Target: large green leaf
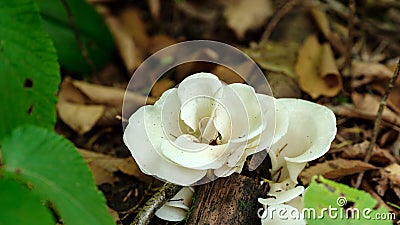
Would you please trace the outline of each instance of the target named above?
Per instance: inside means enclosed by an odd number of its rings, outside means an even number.
[[[52,38],[58,53],[60,64],[66,69],[74,72],[85,73],[91,72],[91,67],[83,57],[76,38],[74,32],[77,32],[83,44],[88,52],[88,56],[96,68],[100,69],[111,57],[113,49],[113,41],[110,33],[103,20],[93,7],[84,0],[65,0],[67,6],[63,5],[62,0],[36,0],[39,6],[45,27]],[[75,28],[71,23],[71,18],[74,20]],[[69,17],[67,9],[70,9],[71,17]]]
[[[91,173],[88,167],[84,161],[71,143],[62,137],[42,128],[29,126],[19,128],[12,132],[11,136],[7,136],[3,141],[2,152],[2,165],[0,172],[5,177],[19,180],[28,184],[33,192],[39,195],[42,199],[50,201],[66,225],[110,225],[114,223],[112,218],[106,209],[105,199],[96,187]]]
[[[49,209],[46,208],[41,202],[39,197],[35,195],[25,187],[21,184],[11,180],[4,180],[0,179],[0,224],[3,225],[54,225],[55,223],[54,219]]]
[[[377,209],[377,200],[372,197],[367,193],[327,179],[325,179],[321,176],[317,177],[314,177],[310,185],[306,190],[304,194],[304,206],[308,209],[314,209],[317,216],[315,217],[306,215],[306,218],[309,225],[318,225],[322,224],[327,225],[335,225],[339,224],[344,225],[365,225],[369,224],[380,225],[392,225],[392,220],[388,218],[395,216],[394,214],[389,212],[384,208],[382,206]]]
[[[0,111],[0,143],[3,136],[21,124],[30,123],[50,128],[54,125],[56,117],[55,106],[57,100],[56,95],[60,80],[59,67],[55,50],[48,36],[42,26],[38,9],[31,0],[14,0],[10,1],[2,0],[0,2],[0,102],[1,106]]]

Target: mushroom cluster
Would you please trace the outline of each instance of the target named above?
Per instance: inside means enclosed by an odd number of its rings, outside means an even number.
[[[168,182],[183,186],[192,186],[208,182],[220,177],[226,177],[235,172],[240,173],[248,156],[263,151],[267,151],[271,159],[271,167],[272,180],[270,198],[258,200],[265,206],[265,212],[275,207],[292,207],[299,202],[299,197],[305,188],[297,186],[297,177],[304,168],[307,162],[315,159],[326,153],[336,133],[336,122],[334,114],[327,107],[307,101],[298,99],[276,99],[270,96],[256,93],[254,89],[249,85],[237,83],[227,85],[220,81],[217,76],[209,73],[197,73],[184,79],[177,88],[168,89],[154,105],[143,106],[130,116],[123,138],[125,143],[143,172]],[[179,202],[169,202],[156,214],[162,218],[176,221],[183,219],[193,192],[184,188],[175,198],[183,200]],[[262,224],[279,224],[274,217],[271,221],[264,217]],[[167,211],[176,213],[166,216]]]

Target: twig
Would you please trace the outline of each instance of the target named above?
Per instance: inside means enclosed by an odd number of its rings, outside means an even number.
[[[151,219],[154,215],[157,209],[161,207],[165,202],[170,199],[177,194],[177,193],[182,187],[170,183],[166,183],[159,189],[160,190],[156,193],[148,200],[140,211],[130,225],[145,225],[149,224]]]
[[[399,75],[400,71],[400,58],[399,60],[393,75],[391,79],[387,84],[385,90],[385,92],[380,103],[379,110],[378,108],[377,116],[374,123],[373,134],[372,138],[367,149],[367,151],[366,155],[364,159],[364,162],[369,162],[370,159],[372,155],[372,150],[376,143],[377,137],[380,129],[379,129],[382,118],[383,111],[387,103],[387,100],[390,93]],[[356,188],[360,188],[359,187],[362,181],[364,174],[363,172],[358,175],[355,185]]]
[[[88,53],[86,46],[83,43],[80,36],[79,31],[78,31],[76,22],[69,4],[67,1],[68,0],[61,0],[62,3],[67,13],[68,19],[73,31],[74,35],[75,38],[82,55],[84,59],[94,73],[96,70],[96,68]]]
[[[356,5],[355,0],[350,0],[349,3],[349,8],[348,27],[348,34],[347,47],[347,51],[345,63],[344,68],[347,68],[350,75],[351,75],[352,65],[352,50],[353,46],[354,26],[354,21],[356,9]]]
[[[280,9],[278,9],[271,19],[262,35],[260,43],[265,43],[269,38],[269,37],[281,19],[292,10],[294,6],[298,4],[297,0],[293,1],[289,0],[287,0]]]

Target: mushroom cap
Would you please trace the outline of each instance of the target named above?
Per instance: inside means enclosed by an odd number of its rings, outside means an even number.
[[[189,210],[194,192],[194,189],[190,187],[183,187],[175,196],[166,203],[159,209],[156,211],[155,215],[160,218],[164,220],[178,222],[176,221],[181,221],[186,218],[187,212]]]

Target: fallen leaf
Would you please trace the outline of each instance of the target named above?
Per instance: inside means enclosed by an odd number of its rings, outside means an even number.
[[[298,79],[294,71],[294,67],[296,60],[297,52],[299,48],[298,44],[294,42],[275,42],[269,41],[258,45],[252,45],[247,49],[242,49],[247,54],[262,68],[268,71],[279,72],[284,74],[294,79]]]
[[[140,65],[143,60],[143,58],[140,53],[132,37],[116,17],[109,15],[104,18],[108,26],[116,44],[119,53],[124,63],[125,67],[127,71],[131,72]]]
[[[114,172],[120,171],[128,175],[133,176],[146,183],[150,183],[153,178],[147,175],[143,174],[135,162],[132,157],[126,158],[117,158],[103,154],[90,151],[82,149],[79,149],[79,151],[91,169],[95,177],[96,185],[107,183],[113,184],[114,182],[118,181],[118,177],[114,176]]]
[[[148,98],[142,95],[132,92],[128,92],[124,89],[93,84],[81,81],[74,80],[72,81],[73,85],[77,88],[83,93],[94,103],[98,104],[102,104],[114,106],[122,106],[123,101],[125,96],[125,101],[127,101],[131,104],[139,105],[141,106],[145,104],[153,104],[155,101],[155,99],[150,97]]]
[[[119,13],[118,17],[124,29],[129,35],[133,40],[136,45],[141,51],[141,53],[145,52],[148,47],[149,43],[149,38],[147,32],[146,27],[142,20],[140,12],[138,9],[130,7],[131,8],[125,8]]]
[[[151,96],[158,99],[165,91],[169,89],[175,85],[175,82],[170,79],[165,78],[167,79],[162,79],[157,81],[153,86],[151,90]]]
[[[298,77],[300,87],[313,98],[316,98],[322,95],[332,97],[339,93],[342,87],[342,78],[338,71],[334,57],[330,45],[326,43],[321,45],[318,40],[316,35],[310,35],[305,41],[299,51],[297,61],[295,67],[295,71]]]
[[[354,105],[350,104],[340,104],[342,105],[335,106],[331,106],[329,107],[336,115],[346,117],[359,118],[374,121],[376,117],[377,111],[365,111],[361,109],[355,107]],[[400,118],[392,113],[383,113],[382,118],[382,120],[388,123],[400,126]],[[379,105],[379,99],[375,104],[378,103]],[[387,109],[383,111],[387,111]]]
[[[392,88],[387,100],[387,105],[394,111],[398,114],[400,114],[400,97],[399,99],[400,93],[400,84],[398,84],[396,83],[393,88]],[[372,88],[377,91],[381,94],[383,95],[385,92],[385,87],[388,81],[383,81],[379,82],[375,82],[372,84]]]
[[[153,19],[158,20],[160,19],[160,13],[161,5],[160,0],[147,0],[147,3],[151,14]]]
[[[369,143],[368,141],[364,141],[364,142],[350,146],[344,149],[344,150],[340,156],[346,159],[358,159],[363,160],[365,157]],[[376,145],[373,148],[371,157],[370,162],[373,162],[379,164],[388,164],[396,162],[396,158],[387,150],[380,148]]]
[[[270,0],[226,0],[222,2],[224,5],[223,14],[226,20],[228,26],[234,31],[236,35],[239,39],[243,39],[247,31],[256,29],[262,26],[268,18],[272,15],[274,10],[272,4]]]
[[[300,98],[301,96],[301,91],[296,81],[290,77],[282,74],[283,73],[269,72],[267,75],[268,82],[271,87],[273,94],[274,97],[279,98]]]
[[[383,175],[387,176],[387,177],[393,185],[397,185],[395,186],[400,187],[400,165],[396,163],[394,163],[384,168],[384,171],[387,172]]]
[[[166,35],[160,34],[159,34],[152,36],[150,39],[149,47],[147,52],[151,55],[164,48],[177,43],[177,41],[171,37]],[[166,57],[168,57],[167,55]]]
[[[354,88],[356,88],[371,82],[374,81],[380,81],[384,80],[385,81],[389,80],[392,76],[393,73],[389,68],[382,64],[374,62],[368,62],[356,61],[356,60],[352,62],[352,73],[351,73],[353,77],[351,85]]]
[[[356,92],[353,92],[351,97],[355,108],[364,113],[368,115],[376,116],[376,115],[378,111],[381,100],[381,98],[377,96],[370,94],[360,94]],[[395,113],[391,110],[389,108],[385,107],[385,108],[382,115],[384,119],[388,120],[392,123],[397,124],[395,123],[400,123],[400,117]]]
[[[224,66],[220,65],[218,65],[210,72],[214,74],[219,78],[219,79],[223,81],[227,84],[238,83],[244,83],[244,79],[236,73],[233,71]]]
[[[368,163],[358,160],[350,160],[338,158],[340,159],[328,160],[310,167],[303,170],[299,177],[303,184],[306,185],[310,183],[312,176],[317,175],[321,175],[329,179],[334,179],[353,174],[376,168],[374,166]]]
[[[58,114],[62,121],[79,134],[83,134],[87,132],[93,128],[93,127],[102,116],[105,109],[105,107],[101,105],[85,105],[74,103],[63,101],[58,101],[57,108]]]

